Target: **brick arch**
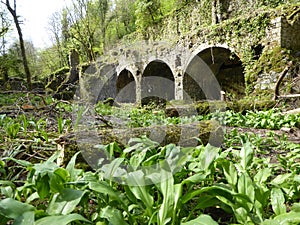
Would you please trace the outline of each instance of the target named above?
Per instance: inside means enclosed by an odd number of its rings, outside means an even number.
[[[149,62],[145,67],[142,74],[141,85],[141,98],[152,96],[155,96],[169,100],[175,99],[175,78],[171,68],[165,61],[156,59],[154,60]]]
[[[229,48],[225,45],[214,45],[210,46],[201,46],[193,55],[185,67],[183,81],[184,96],[185,100],[189,97],[195,100],[212,99],[220,99],[220,92],[223,91],[229,96],[236,98],[242,97],[245,93],[245,88],[244,69],[241,61],[237,54],[236,54]]]
[[[118,73],[116,83],[116,101],[122,103],[132,103],[136,102],[136,84],[137,82],[133,72],[130,71],[132,70],[125,68],[124,68]]]

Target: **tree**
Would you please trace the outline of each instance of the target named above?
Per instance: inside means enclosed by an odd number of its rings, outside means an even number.
[[[153,0],[136,0],[135,4],[136,9],[135,13],[136,17],[136,23],[137,27],[145,36],[146,38],[147,34],[146,28],[159,21],[159,20],[163,15],[161,11],[160,3],[161,2],[157,0],[151,1]]]
[[[4,35],[8,32],[10,24],[9,23],[4,12],[0,12],[1,27],[0,28],[0,37],[4,37]]]
[[[68,65],[68,61],[67,58],[69,50],[68,49],[68,42],[70,38],[70,27],[67,15],[67,13],[66,9],[64,9],[60,12],[55,12],[51,17],[49,23],[49,30],[50,30],[53,41],[53,48],[51,48],[57,50],[59,67],[60,68]]]
[[[18,33],[21,52],[23,65],[27,80],[28,89],[31,90],[32,88],[31,75],[27,60],[24,41],[23,38],[23,36],[20,24],[19,17],[17,14],[16,7],[16,0],[14,0],[13,8],[11,5],[9,0],[7,0],[4,2],[2,1],[3,4],[6,5],[7,9],[10,13],[12,16]]]
[[[3,80],[6,81],[8,80],[8,69],[6,63],[7,59],[6,48],[6,42],[5,35],[9,30],[10,23],[9,22],[4,11],[0,12],[1,25],[0,30],[1,45],[0,46],[0,74],[4,75],[3,76]]]
[[[96,57],[96,52],[102,51],[105,47],[105,42],[106,32],[109,22],[113,19],[112,14],[110,14],[109,0],[97,0],[93,1],[87,0],[73,0],[72,8],[67,8],[68,12],[68,18],[70,22],[70,33],[71,37],[70,39],[73,45],[72,48],[80,50],[84,53],[89,61],[94,61]]]
[[[22,61],[20,58],[20,50],[19,43],[13,43],[9,48],[5,50],[5,52],[0,55],[0,63],[1,61],[0,67],[0,71],[3,75],[3,77],[4,81],[8,81],[9,77],[12,77],[19,76],[24,73],[23,70]]]
[[[119,39],[123,37],[123,35],[128,34],[135,31],[136,26],[135,25],[136,18],[135,13],[135,1],[133,0],[117,0],[115,3],[114,12],[115,18],[114,16],[115,22],[116,23],[112,26],[110,30],[116,30],[116,34]]]

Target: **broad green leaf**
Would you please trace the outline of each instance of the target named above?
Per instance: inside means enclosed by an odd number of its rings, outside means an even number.
[[[85,191],[76,190],[72,189],[64,189],[58,194],[54,195],[54,196],[51,201],[47,210],[47,213],[51,215],[56,215],[60,214],[62,215],[66,215],[74,211],[74,210],[81,200],[85,193]]]
[[[244,143],[241,149],[240,153],[241,161],[241,165],[244,170],[247,171],[252,162],[254,154],[253,149],[249,141],[245,142],[247,143]]]
[[[111,225],[128,225],[128,224],[123,218],[121,211],[117,209],[110,207],[112,206],[108,206],[104,208],[101,211],[100,217],[107,219]]]
[[[50,188],[50,189],[53,193],[57,193],[63,190],[65,184],[69,178],[69,174],[67,170],[63,168],[58,168],[52,173],[48,173],[48,174],[50,178],[49,182]]]
[[[33,201],[34,200],[39,199],[39,196],[37,192],[32,193],[26,200],[26,203],[29,203]]]
[[[149,192],[149,187],[147,186],[145,186],[145,178],[143,173],[141,172],[143,171],[136,171],[136,172],[128,174],[128,179],[129,179],[131,184],[136,186],[129,186],[129,188],[136,198],[141,200],[146,206],[148,209],[149,211],[152,207],[154,202],[153,199],[153,198]]]
[[[133,168],[133,170],[136,170],[140,165],[141,167],[141,164],[145,158],[146,157],[146,153],[148,152],[145,151],[140,151],[142,152],[135,153],[130,159],[130,166],[134,167]]]
[[[220,186],[212,186],[210,187],[205,187],[197,189],[198,190],[191,191],[184,195],[182,199],[182,203],[184,204],[195,197],[200,195],[204,193],[207,193],[211,195],[212,196],[217,196],[215,197],[222,196],[226,198],[231,200],[235,193],[228,189],[224,187]]]
[[[14,190],[12,186],[0,186],[0,193],[7,198],[13,198],[14,196]]]
[[[296,212],[300,213],[300,203],[294,203],[291,210],[295,212]]]
[[[166,149],[165,160],[165,161],[170,169],[170,171],[176,172],[174,171],[179,171],[182,166],[186,164],[186,163],[190,157],[186,148],[185,151],[182,151],[180,147],[175,145],[176,144],[170,144],[164,147]]]
[[[202,197],[201,195],[201,199],[198,204],[195,208],[196,209],[203,209],[208,208],[212,206],[216,205],[220,202],[215,196],[207,195],[203,195]]]
[[[254,179],[255,183],[261,184],[266,182],[267,180],[271,175],[271,169],[269,168],[262,168],[264,169],[260,169],[256,175],[255,174]]]
[[[120,167],[120,166],[124,160],[124,158],[116,158],[108,164],[104,165],[101,169],[104,173],[104,177],[110,180],[113,180],[114,177],[118,177],[125,173],[126,171]]]
[[[80,155],[80,152],[77,152],[71,159],[66,167],[66,170],[69,172],[70,176],[70,180],[71,182],[75,182],[78,178],[78,177],[81,173],[82,171],[81,169],[77,169],[75,168],[76,160],[79,153]]]
[[[153,202],[153,198],[149,193],[149,188],[146,187],[148,186],[131,186],[129,187],[131,191],[135,196],[136,198],[140,200],[145,204],[148,209],[151,209],[153,205],[154,201]]]
[[[233,210],[236,218],[239,223],[242,224],[249,224],[247,223],[248,221],[248,214],[245,208],[241,207],[237,208]]]
[[[34,225],[35,215],[34,211],[27,211],[17,218],[15,220],[13,224],[14,225]]]
[[[108,144],[106,147],[106,148],[109,154],[110,159],[113,159],[115,151],[116,152],[121,153],[122,151],[122,150],[116,142],[115,142]]]
[[[267,187],[256,185],[255,188],[255,199],[261,203],[263,207],[266,207],[269,203],[270,193],[270,189]]]
[[[207,176],[207,174],[199,173],[197,173],[189,177],[182,182],[182,184],[191,183],[192,183],[196,184],[201,182],[205,180]]]
[[[291,211],[293,212],[286,213],[279,215],[272,219],[265,220],[262,224],[263,225],[285,225],[300,224],[300,213]]]
[[[241,194],[245,195],[249,198],[252,203],[254,203],[255,194],[253,182],[250,177],[247,173],[242,173],[239,178],[238,183],[238,193]],[[249,206],[249,209],[251,209],[251,205],[247,205]]]
[[[23,203],[10,198],[8,198],[0,201],[0,214],[8,218],[15,219],[22,215],[26,212],[30,211],[34,211],[35,209],[34,207],[26,203]]]
[[[236,208],[236,207],[235,203],[231,201],[227,198],[221,195],[217,195],[219,196],[216,196],[216,198],[228,206],[234,211]]]
[[[49,177],[47,174],[45,176],[44,174],[41,178],[39,175],[36,181],[36,185],[37,193],[38,193],[40,198],[43,199],[47,197],[50,193]]]
[[[45,161],[47,162],[36,164],[34,165],[33,168],[35,171],[35,175],[38,176],[38,175],[42,176],[49,173],[53,173],[57,168],[59,168],[56,163],[55,163],[51,161]]]
[[[176,209],[174,205],[174,180],[172,176],[170,178],[169,174],[165,174],[168,173],[162,169],[161,177],[162,181],[161,182],[157,184],[163,196],[163,201],[158,214],[158,224],[159,224],[163,225],[168,223],[172,217],[172,212],[176,211]]]
[[[182,225],[218,225],[218,223],[212,219],[209,215],[200,215],[199,217],[193,220],[186,222],[180,224]]]
[[[254,206],[254,203],[247,195],[239,193],[234,195],[235,199],[235,204],[234,209],[237,208],[242,208],[244,209],[248,212],[250,212]]]
[[[261,224],[262,225],[284,225],[286,224],[281,224],[273,219],[266,219],[268,220],[264,220]]]
[[[137,143],[142,143],[144,147],[142,148],[154,148],[160,145],[158,144],[160,143],[158,143],[154,141],[153,141],[147,137],[146,136],[142,136],[142,137],[135,138],[131,138],[128,142],[128,144]]]
[[[254,204],[254,208],[253,211],[255,211],[256,216],[254,217],[252,217],[253,222],[255,222],[255,224],[261,224],[263,220],[263,215],[265,211],[264,211],[265,209],[261,203],[259,202],[261,201],[255,200]]]
[[[294,177],[294,181],[298,183],[300,183],[300,175],[295,175]]]
[[[208,143],[204,150],[199,157],[199,166],[203,171],[207,171],[210,166],[216,158],[219,152],[219,148],[213,146],[209,144]]]
[[[286,213],[285,199],[282,190],[279,188],[272,188],[271,193],[271,202],[272,208],[274,212],[276,215],[280,215]]]
[[[142,143],[138,143],[134,145],[129,147],[125,148],[123,152],[125,153],[129,153],[136,150],[141,148],[143,145]]]
[[[180,184],[175,184],[174,187],[174,209],[177,209],[178,208],[178,204],[180,199],[182,196],[182,189],[183,185],[179,183]]]
[[[129,186],[125,185],[124,188],[126,195],[127,198],[133,203],[137,203],[137,199],[130,189]]]
[[[91,222],[80,215],[78,214],[68,214],[70,215],[65,215],[49,216],[42,218],[36,221],[35,225],[66,225],[74,221],[83,221],[88,223],[92,223]]]
[[[289,173],[285,174],[281,174],[275,177],[276,178],[272,180],[271,183],[271,184],[275,186],[280,185],[286,182],[286,180],[290,178],[293,174]]]
[[[221,165],[222,165],[224,173],[225,176],[228,183],[235,189],[235,187],[237,183],[237,171],[233,163],[227,160],[223,160]]]
[[[10,160],[15,162],[20,165],[24,167],[29,167],[33,166],[33,164],[25,160],[16,159],[11,157],[4,157],[6,158],[2,158],[2,160]]]
[[[119,191],[115,190],[104,181],[100,181],[98,182],[89,182],[88,186],[89,186],[90,189],[96,192],[98,192],[107,195],[112,199],[110,200],[119,200],[117,201],[122,202],[121,198],[120,200],[121,193]]]
[[[17,186],[11,181],[5,180],[0,180],[0,185],[9,186],[10,186],[14,188]]]

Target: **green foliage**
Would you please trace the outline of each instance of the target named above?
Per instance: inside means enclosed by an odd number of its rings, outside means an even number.
[[[289,0],[259,0],[258,3],[259,6],[267,6],[273,8],[274,8],[282,4],[290,2]]]
[[[160,1],[154,0],[156,1],[142,0],[139,0],[135,1],[135,6],[136,10],[135,12],[136,18],[136,22],[137,28],[141,31],[139,32],[144,32],[146,28],[152,25],[157,22],[158,22],[162,15],[161,9],[160,6]]]
[[[101,171],[95,172],[85,172],[75,168],[76,153],[66,168],[58,167],[53,161],[57,158],[54,156],[45,162],[27,166],[29,173],[25,185],[17,189],[9,182],[2,182],[1,193],[5,194],[9,187],[13,188],[14,193],[10,198],[0,201],[0,213],[4,218],[3,222],[12,219],[17,221],[26,216],[27,224],[50,224],[55,221],[60,224],[67,224],[73,221],[81,221],[85,224],[90,221],[95,224],[218,224],[211,216],[202,213],[209,212],[215,207],[219,207],[231,217],[231,222],[238,224],[267,224],[286,221],[297,223],[299,219],[297,204],[287,213],[287,204],[296,199],[299,191],[297,167],[282,170],[281,163],[269,164],[268,158],[259,159],[256,155],[261,151],[260,146],[254,147],[249,140],[242,142],[240,151],[236,151],[234,145],[222,151],[218,148],[209,145],[192,148],[181,148],[172,144],[161,148],[150,140],[142,139],[131,140],[136,144],[124,149],[120,159],[126,164],[134,166],[154,163],[167,157],[167,153],[179,150],[188,156],[180,159],[181,168],[171,176],[165,170],[145,176],[142,171],[135,170],[134,176],[128,176],[132,185],[122,185],[111,180],[103,180],[104,175]],[[147,178],[155,184],[145,186],[132,184],[142,184]],[[290,152],[299,152],[299,146],[291,146]],[[113,173],[121,165],[115,165],[111,172],[106,169],[105,173]],[[112,151],[119,151],[118,145],[112,145]],[[45,207],[38,204],[39,199],[44,199]],[[26,203],[20,202],[19,197],[25,197]],[[142,159],[138,161],[132,160],[134,157]],[[147,157],[144,156],[144,152],[147,148]],[[290,156],[286,156],[291,160]]]
[[[238,109],[232,110],[227,110],[224,112],[206,112],[210,109],[205,109],[201,106],[196,106],[205,111],[204,115],[196,115],[184,117],[167,117],[164,111],[159,109],[148,107],[122,109],[121,111],[116,108],[100,103],[97,104],[95,108],[96,113],[103,115],[115,115],[127,122],[127,127],[144,127],[158,125],[163,125],[186,124],[199,121],[214,119],[218,120],[221,124],[229,126],[245,127],[261,129],[265,129],[278,130],[283,127],[289,128],[298,127],[300,126],[300,115],[296,114],[287,115],[283,113],[278,109],[271,109],[260,111],[259,108],[263,106],[263,102],[257,106],[258,110],[252,109],[254,110],[241,109],[235,105],[238,103],[231,103]],[[204,104],[204,108],[209,107]],[[243,103],[247,105],[247,102]],[[270,104],[268,102],[264,104]]]
[[[94,148],[105,152],[105,158],[99,159],[97,171],[78,169],[79,151],[66,164],[60,167],[57,163],[60,150],[56,149],[57,143],[63,145],[58,137],[66,135],[75,127],[64,115],[72,110],[72,106],[63,102],[55,102],[46,98],[47,103],[54,107],[57,112],[56,117],[48,117],[44,114],[38,118],[31,117],[26,114],[14,117],[0,114],[1,149],[5,149],[0,161],[0,224],[14,223],[27,225],[34,224],[137,224],[169,224],[173,225],[186,224],[269,224],[299,223],[299,203],[300,183],[299,144],[288,141],[287,137],[269,131],[263,136],[252,133],[242,133],[236,128],[226,134],[222,147],[215,147],[209,144],[190,147],[183,147],[170,144],[163,146],[145,137],[132,138],[127,144],[120,146],[115,142],[107,145],[96,145]],[[276,109],[261,111],[247,111],[243,113],[228,111],[211,113],[189,117],[167,118],[163,110],[150,106],[136,108],[127,106],[123,109],[99,103],[95,107],[96,117],[102,115],[125,120],[124,127],[150,126],[154,124],[171,124],[190,123],[201,120],[214,119],[223,122],[228,126],[275,129],[283,127],[294,127],[299,125],[299,115],[285,115]],[[46,151],[44,147],[50,145],[55,146],[53,155],[35,161],[19,158],[33,149],[31,155]],[[86,108],[77,106],[78,118],[88,112]],[[18,124],[18,132],[6,131],[14,124]],[[37,104],[42,100],[35,96],[29,103]],[[151,167],[162,167],[159,171],[145,169]],[[111,161],[107,164],[101,164],[107,160]],[[19,99],[15,104],[23,103]]]
[[[223,124],[231,126],[245,127],[262,129],[266,129],[277,130],[283,127],[291,128],[294,127],[299,127],[300,123],[300,115],[287,115],[283,114],[278,111],[272,109],[267,111],[247,111],[245,114],[241,113],[236,113],[232,111],[221,112],[216,114],[216,118],[213,113],[212,117],[217,119]]]
[[[20,57],[20,49],[18,43],[13,43],[6,53],[0,55],[0,62],[1,60],[0,70],[4,76],[8,76],[7,77],[6,79],[10,77],[19,77],[21,78],[24,73],[24,71],[22,65],[22,61]]]

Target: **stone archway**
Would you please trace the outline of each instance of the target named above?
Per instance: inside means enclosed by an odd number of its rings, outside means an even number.
[[[241,98],[245,93],[245,89],[244,70],[242,63],[237,55],[227,48],[221,47],[211,47],[205,49],[201,51],[191,60],[186,69],[184,75],[183,79],[184,99],[188,96],[194,100],[213,99],[215,100],[220,99],[220,95],[219,91],[225,91],[226,95],[236,99]],[[199,81],[195,81],[194,77],[199,77],[200,82],[202,85],[201,89],[199,85]],[[206,95],[207,91],[211,95],[209,96]],[[218,84],[214,84],[217,80]],[[212,75],[216,78],[211,78]]]
[[[125,69],[123,69],[119,74],[117,79],[116,86],[117,95],[116,97],[116,101],[122,103],[135,103],[136,101],[136,82],[133,75],[129,70]]]
[[[158,60],[154,60],[147,65],[142,75],[141,86],[141,99],[152,96],[158,97],[167,100],[171,100],[175,99],[175,81],[174,76],[171,69],[170,68],[165,62]]]

